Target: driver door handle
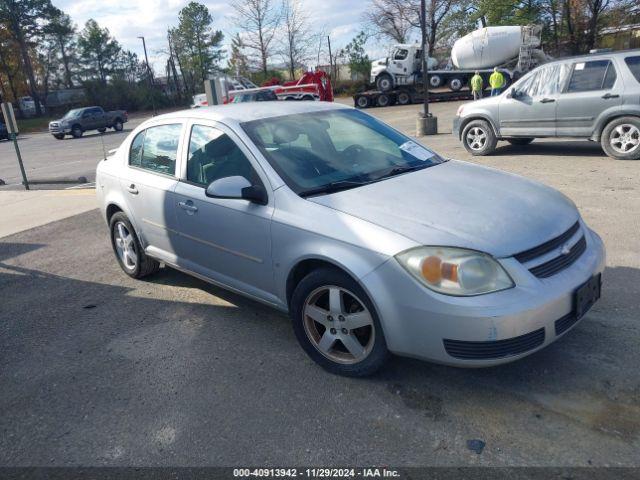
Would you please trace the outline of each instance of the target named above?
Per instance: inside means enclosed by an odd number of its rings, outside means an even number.
[[[188,200],[189,201],[184,201],[178,202],[178,205],[184,210],[188,212],[186,213],[194,213],[198,211],[198,208],[194,205],[192,201]]]
[[[135,184],[130,184],[127,188],[128,192],[134,195],[137,195],[139,192],[136,187]]]
[[[606,94],[601,97],[601,98],[606,99],[619,98],[619,95],[617,94],[606,93]]]
[[[542,98],[544,99],[540,100],[540,103],[551,103],[555,102],[555,99],[549,98]]]

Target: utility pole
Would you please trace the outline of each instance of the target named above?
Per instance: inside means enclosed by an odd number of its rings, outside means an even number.
[[[333,60],[331,48],[330,38],[331,37],[327,36],[328,46],[330,65],[330,72],[331,79],[334,85],[335,85],[336,80],[336,76],[334,72],[333,64]]]
[[[427,44],[426,39],[427,35],[426,22],[426,4],[425,0],[421,0],[420,22],[421,26],[421,48],[422,52],[421,65],[423,85],[423,107],[422,112],[419,112],[416,125],[416,136],[434,135],[437,134],[437,117],[434,117],[429,111],[428,71],[427,52]]]
[[[149,78],[150,85],[151,89],[151,98],[153,111],[153,115],[156,116],[157,112],[155,104],[155,86],[153,74],[149,63],[146,46],[145,37],[143,36],[138,36],[139,39],[142,39],[143,47],[145,56],[145,60],[147,67]]]

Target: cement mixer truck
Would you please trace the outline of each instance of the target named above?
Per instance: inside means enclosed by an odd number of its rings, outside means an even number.
[[[477,70],[484,77],[486,86],[494,67],[498,67],[509,83],[517,77],[545,61],[546,57],[540,47],[541,26],[509,26],[487,27],[476,30],[457,40],[452,48],[449,60],[444,68],[438,68],[436,59],[427,57],[429,90],[447,88],[434,94],[447,99],[452,98],[465,98],[470,92],[461,92]],[[386,106],[394,103],[405,104],[421,101],[423,84],[421,68],[422,50],[419,44],[399,44],[392,47],[388,57],[372,62],[370,82],[378,89],[360,93],[354,96],[356,106],[362,108],[373,106]]]

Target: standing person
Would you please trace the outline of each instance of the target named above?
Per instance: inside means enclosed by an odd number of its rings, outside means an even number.
[[[491,88],[491,96],[496,96],[500,94],[505,83],[504,75],[500,72],[499,72],[497,67],[494,67],[493,73],[491,75],[489,81]]]
[[[471,79],[470,82],[474,100],[482,99],[483,89],[483,80],[478,71],[476,71],[474,75]]]

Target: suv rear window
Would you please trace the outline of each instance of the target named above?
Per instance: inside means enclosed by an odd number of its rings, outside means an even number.
[[[625,62],[634,76],[639,83],[640,81],[640,56],[635,56],[631,57],[627,57],[625,58]]]
[[[574,67],[569,84],[567,88],[567,92],[580,92],[607,89],[612,88],[616,78],[616,73],[613,64],[608,60],[596,60],[592,61],[574,63]]]

